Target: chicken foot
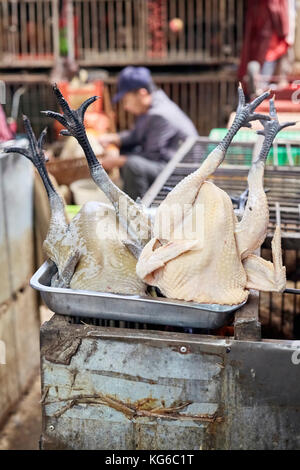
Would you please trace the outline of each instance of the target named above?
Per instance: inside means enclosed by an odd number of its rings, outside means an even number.
[[[237,223],[235,231],[238,249],[242,259],[244,259],[251,253],[261,246],[266,236],[269,219],[269,211],[267,198],[264,190],[263,183],[265,163],[273,141],[277,134],[284,128],[295,124],[295,122],[288,122],[281,124],[279,123],[273,97],[270,101],[270,121],[260,120],[264,129],[256,132],[264,137],[263,145],[260,152],[256,160],[252,164],[248,176],[248,186],[249,192],[247,204],[241,221]]]
[[[93,103],[99,97],[94,96],[85,101],[77,110],[72,110],[56,85],[54,85],[53,89],[59,104],[62,108],[63,114],[50,111],[43,111],[47,116],[55,119],[63,125],[65,129],[61,131],[61,135],[72,136],[76,139],[84,151],[90,170],[92,178],[97,185],[105,194],[112,203],[117,215],[119,221],[128,234],[130,241],[127,247],[137,259],[142,249],[151,238],[152,226],[151,218],[144,212],[143,207],[135,202],[126,194],[122,191],[113,183],[101,164],[97,159],[91,147],[87,137],[84,125],[84,115],[89,105]]]

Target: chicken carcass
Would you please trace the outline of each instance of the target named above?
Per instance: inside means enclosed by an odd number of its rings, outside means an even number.
[[[24,116],[24,124],[29,141],[29,146],[27,150],[15,147],[6,149],[6,153],[13,152],[20,153],[29,159],[36,167],[43,181],[48,195],[51,211],[50,225],[43,247],[49,259],[53,261],[57,267],[57,272],[52,279],[51,285],[57,287],[70,287],[74,289],[89,290],[125,294],[135,294],[142,295],[145,291],[146,286],[136,273],[136,259],[124,244],[122,240],[127,238],[126,231],[117,222],[114,207],[98,202],[87,202],[69,224],[66,219],[64,203],[50,181],[45,165],[45,159],[42,148],[46,130],[42,134],[37,142],[28,119]]]
[[[274,265],[255,255],[253,251],[259,247],[265,238],[268,224],[268,208],[267,201],[263,188],[263,176],[265,160],[273,140],[278,131],[291,123],[279,126],[273,102],[270,102],[270,116],[265,116],[254,112],[255,108],[271,93],[267,92],[246,105],[243,90],[239,87],[239,103],[235,119],[223,140],[209,155],[199,169],[182,180],[168,195],[158,208],[155,219],[152,238],[143,249],[137,264],[137,273],[146,283],[158,287],[166,297],[208,304],[239,304],[247,299],[249,288],[280,291],[284,289],[285,281],[285,271],[282,265],[280,247],[280,227],[276,228],[272,246]],[[264,123],[264,143],[257,161],[253,162],[249,174],[249,196],[242,222],[237,221],[229,195],[214,184],[206,180],[218,167],[224,159],[227,150],[236,132],[243,126],[251,127],[250,121],[258,119]]]
[[[119,223],[128,235],[126,244],[128,248],[137,259],[146,243],[151,239],[152,231],[152,222],[150,217],[144,210],[143,206],[134,201],[114,184],[96,157],[88,139],[84,125],[84,114],[89,105],[93,103],[99,97],[94,96],[85,101],[77,110],[72,110],[56,85],[54,85],[53,89],[59,104],[64,114],[62,114],[51,111],[43,111],[47,116],[55,119],[63,125],[65,129],[60,132],[61,135],[75,137],[82,148],[86,157],[91,172],[91,176],[98,187],[102,190],[114,207]]]

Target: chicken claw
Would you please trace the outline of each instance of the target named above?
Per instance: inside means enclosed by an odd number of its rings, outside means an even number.
[[[27,149],[16,147],[12,147],[4,149],[4,153],[18,153],[24,156],[32,162],[38,169],[42,167],[46,161],[45,156],[43,150],[43,146],[46,134],[47,134],[47,127],[43,130],[38,140],[36,138],[31,127],[30,122],[27,116],[23,115],[23,120],[25,129],[29,142],[29,148]]]
[[[233,138],[237,132],[241,127],[246,127],[251,128],[251,121],[258,120],[269,120],[272,118],[270,116],[254,112],[255,108],[265,99],[270,96],[270,92],[268,91],[256,98],[251,102],[246,104],[245,96],[242,87],[239,83],[238,91],[238,95],[239,99],[235,117],[233,122],[231,126],[226,135],[220,143],[218,147],[224,152],[226,152]]]
[[[244,93],[240,84],[238,88],[239,101],[236,113],[236,118],[235,118],[241,127],[251,127],[250,121],[261,119],[262,120],[270,120],[271,118],[267,115],[260,114],[254,112],[255,108],[260,104],[268,97],[270,96],[270,91],[264,92],[263,94],[256,98],[251,102],[246,104],[245,99]]]
[[[269,101],[270,111],[270,120],[268,121],[260,119],[261,123],[265,129],[257,131],[257,134],[262,135],[265,137],[263,146],[258,159],[265,162],[269,151],[273,141],[278,132],[282,130],[283,128],[297,124],[294,122],[286,122],[282,124],[279,123],[274,101],[275,101],[273,96]]]
[[[77,110],[72,110],[60,91],[56,84],[53,86],[53,90],[57,98],[57,100],[63,111],[63,114],[58,113],[50,111],[43,111],[41,112],[49,117],[56,119],[67,129],[63,129],[59,134],[66,136],[74,136],[77,140],[81,138],[82,128],[84,131],[84,116],[87,109],[91,104],[99,98],[98,96],[94,96],[89,98],[81,104]]]
[[[92,178],[98,187],[102,190],[113,206],[118,219],[123,227],[127,232],[131,243],[127,246],[130,251],[135,245],[133,252],[136,256],[142,249],[151,237],[152,229],[152,222],[150,217],[144,210],[142,206],[134,201],[118,187],[114,184],[95,155],[87,137],[84,125],[84,115],[89,105],[93,103],[99,97],[95,96],[88,99],[76,110],[72,110],[60,91],[58,87],[54,85],[53,89],[59,104],[64,114],[62,114],[51,111],[43,111],[44,114],[55,119],[65,127],[59,134],[66,136],[74,136],[82,148],[86,157]]]

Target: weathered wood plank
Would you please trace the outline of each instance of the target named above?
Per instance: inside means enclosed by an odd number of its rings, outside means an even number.
[[[11,286],[12,292],[15,292],[23,286],[29,279],[33,272],[34,265],[33,242],[33,173],[32,164],[23,157],[18,155],[8,154],[2,160],[3,201],[4,203],[4,216],[6,220],[8,247],[8,254],[11,276]]]
[[[4,214],[4,197],[2,164],[2,160],[0,157],[0,264],[1,268],[0,273],[0,305],[5,301],[9,299],[11,294],[10,267],[8,257],[8,246],[7,233],[6,220]]]
[[[258,291],[251,290],[249,296],[247,303],[240,309],[235,313],[234,329],[235,339],[245,341],[261,341],[261,325],[258,319],[259,295]]]
[[[6,418],[8,413],[10,412],[18,399],[20,395],[19,381],[18,376],[18,359],[15,344],[15,310],[12,302],[7,302],[7,303],[0,305],[0,340],[4,342],[6,351],[6,364],[0,364],[0,426]]]

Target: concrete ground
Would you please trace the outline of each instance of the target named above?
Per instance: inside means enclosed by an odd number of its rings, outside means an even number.
[[[41,395],[40,371],[36,370],[33,380],[29,387],[28,391],[23,396],[13,413],[9,417],[4,426],[0,430],[0,450],[39,450],[39,441],[41,434],[42,424]],[[41,318],[41,324],[50,319],[53,314],[54,313],[42,306],[40,310]]]
[[[0,431],[0,450],[39,450],[39,441],[41,433],[42,420],[41,407],[40,376],[38,372],[37,372],[34,380],[28,392],[23,397],[18,406],[13,414],[11,414],[3,428]]]

